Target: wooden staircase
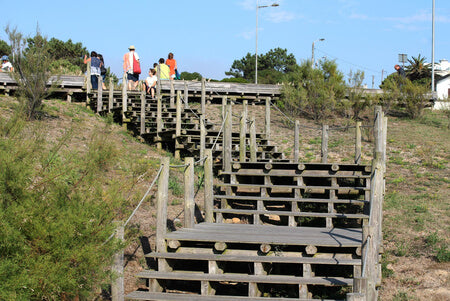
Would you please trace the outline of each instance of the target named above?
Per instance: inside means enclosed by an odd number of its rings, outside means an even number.
[[[380,154],[376,149],[373,164],[309,163],[293,162],[287,159],[266,139],[266,135],[245,133],[244,146],[250,146],[252,138],[256,140],[255,158],[250,160],[252,150],[246,149],[242,161],[242,134],[234,132],[219,131],[218,126],[205,119],[204,147],[206,151],[205,174],[213,175],[213,167],[220,180],[217,185],[205,187],[205,203],[202,209],[206,219],[194,224],[193,200],[185,201],[185,227],[174,232],[167,232],[167,218],[169,159],[162,162],[163,168],[159,181],[156,247],[155,251],[145,255],[153,264],[136,276],[142,281],[142,288],[127,295],[127,300],[344,300],[376,300],[376,287],[380,281],[380,266],[381,224],[380,219],[384,170],[380,164]],[[151,143],[158,143],[191,159],[200,159],[202,139],[201,114],[200,110],[161,103],[145,98],[141,93],[128,93],[125,111],[123,100],[104,95],[100,102],[93,94],[92,108],[101,114],[109,111],[119,113],[130,129]],[[378,135],[375,139],[379,149],[385,136]]]
[[[369,218],[371,167],[354,164],[338,164],[256,163],[243,162],[233,164],[232,170],[219,173],[224,182],[216,187],[214,197],[213,220],[164,234],[163,247],[145,256],[155,260],[155,266],[136,275],[146,283],[146,288],[129,294],[126,298],[132,300],[315,300],[345,300],[347,293],[352,292],[354,277],[361,277],[362,226]]]

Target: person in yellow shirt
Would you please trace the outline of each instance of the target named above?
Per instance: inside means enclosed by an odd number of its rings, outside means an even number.
[[[157,72],[159,68],[159,76],[161,80],[166,80],[170,79],[170,70],[169,66],[166,65],[165,62],[164,58],[160,58],[159,61],[159,63],[157,67]]]

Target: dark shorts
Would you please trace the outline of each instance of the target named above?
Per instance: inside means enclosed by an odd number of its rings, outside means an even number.
[[[137,82],[139,79],[139,74],[135,74],[127,73],[127,79],[132,81]]]

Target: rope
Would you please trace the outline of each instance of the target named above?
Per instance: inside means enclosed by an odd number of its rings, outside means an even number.
[[[126,227],[129,222],[135,214],[140,207],[143,202],[153,187],[153,186],[158,178],[162,170],[163,166],[161,166],[156,176],[152,182],[150,186],[139,203],[130,216],[124,224],[124,227]]]
[[[218,139],[223,129],[225,122],[226,118],[227,120],[228,114],[228,110],[223,121],[220,129],[218,135],[217,135],[215,140],[211,148],[212,149],[214,149]]]
[[[161,166],[157,174],[152,182],[150,186],[137,206],[129,217],[124,224],[123,227],[126,227],[129,222],[135,214],[140,207],[147,196],[153,187],[157,179],[158,179],[163,167],[164,166]],[[106,244],[107,242],[113,238],[116,232],[115,230],[103,243],[102,245]]]

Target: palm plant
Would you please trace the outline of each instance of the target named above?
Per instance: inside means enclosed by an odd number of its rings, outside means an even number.
[[[431,65],[426,63],[426,58],[420,55],[420,54],[416,57],[412,57],[412,59],[408,59],[409,66],[408,64],[405,68],[405,69],[407,77],[412,81],[416,81],[418,80],[431,78]]]

